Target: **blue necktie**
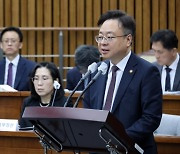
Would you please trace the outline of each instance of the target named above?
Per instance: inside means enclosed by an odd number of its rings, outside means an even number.
[[[113,94],[115,86],[116,78],[116,72],[119,68],[116,66],[112,66],[112,77],[111,81],[107,95],[106,101],[103,109],[106,110],[110,110],[111,109]]]
[[[13,81],[12,77],[13,75],[12,72],[13,74],[12,69],[13,64],[11,63],[9,63],[8,71],[7,84],[12,87],[12,79]]]
[[[166,69],[166,76],[165,87],[165,91],[170,91],[171,89],[170,78],[170,74],[171,68],[168,67],[168,66],[164,69]]]

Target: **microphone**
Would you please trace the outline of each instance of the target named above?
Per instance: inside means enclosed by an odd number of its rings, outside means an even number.
[[[70,100],[70,99],[75,92],[79,86],[90,74],[95,72],[97,69],[97,64],[98,63],[94,62],[92,64],[88,66],[88,71],[86,73],[80,80],[77,84],[76,86],[68,97],[64,105],[64,107],[66,107]]]
[[[85,92],[97,79],[101,74],[104,75],[106,74],[108,67],[106,63],[104,62],[102,62],[100,66],[98,68],[98,72],[96,74],[88,84],[86,87],[79,96],[76,101],[73,107],[73,108],[77,107],[79,101],[82,96]]]
[[[61,85],[58,83],[59,82],[55,80],[53,84],[55,90],[52,102],[52,105],[51,106],[55,105],[54,104],[56,93],[58,88],[59,90]]]

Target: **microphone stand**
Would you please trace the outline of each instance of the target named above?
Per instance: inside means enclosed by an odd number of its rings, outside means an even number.
[[[98,71],[98,72],[89,83],[79,96],[76,101],[73,107],[74,108],[76,108],[80,99],[87,89],[95,82],[98,77],[102,72],[103,71]]]
[[[51,106],[55,105],[54,104],[55,99],[57,91],[57,89],[55,89],[54,96],[53,95],[52,105]]]
[[[79,86],[84,80],[84,78],[81,78],[80,80],[72,92],[68,97],[64,105],[64,107],[66,107],[70,100],[70,99],[75,92]]]

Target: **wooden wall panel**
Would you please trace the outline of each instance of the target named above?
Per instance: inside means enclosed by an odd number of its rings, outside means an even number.
[[[45,0],[38,0],[37,2],[36,0],[36,5],[38,9],[37,10],[36,14],[37,20],[37,27],[43,27],[44,25],[44,19],[43,21],[44,13],[44,6],[43,8],[44,4],[43,5],[44,1]],[[44,32],[42,31],[38,31],[36,32],[37,36],[36,34],[36,39],[38,43],[35,45],[37,45],[36,52],[37,55],[43,55],[45,46],[43,38],[44,38]],[[37,57],[36,60],[37,58],[37,62],[39,62],[43,61],[43,57]]]
[[[167,23],[168,21],[167,25],[168,23],[168,28],[172,30],[175,30],[175,17],[176,13],[175,15],[176,9],[176,7],[175,0],[170,0],[172,1],[168,1],[168,7],[169,5],[168,10],[168,18]]]
[[[150,0],[143,0],[143,40],[147,40],[148,41],[143,41],[142,47],[143,45],[143,51],[145,51],[149,50],[150,46],[149,39],[151,34],[150,33],[151,29],[150,28],[151,17],[150,12],[150,6],[149,8],[150,4]]]
[[[135,38],[134,42],[136,49],[133,50],[137,53],[141,53],[143,50],[143,45],[142,47],[143,41],[143,20],[142,15],[143,17],[143,11],[142,13],[143,9],[142,4],[143,4],[143,0],[136,0],[136,8],[135,12],[136,28],[136,34],[134,40]]]
[[[27,12],[28,8],[28,0],[23,0],[23,1],[21,0],[20,3],[21,6],[20,11],[20,20],[21,18],[20,23],[21,27],[28,27],[28,21],[27,23],[28,19],[28,10]],[[22,31],[23,33],[23,45],[22,49],[21,54],[26,55],[28,55],[28,32],[26,31]]]
[[[76,27],[77,22],[76,18],[77,18],[76,12],[77,14],[77,4],[75,0],[70,0],[69,3],[70,7],[72,8],[69,12],[69,18],[70,16],[69,23],[69,27]],[[77,41],[76,36],[77,38],[77,32],[75,31],[70,31],[69,34],[69,40],[70,44],[68,54],[73,55],[77,46]],[[69,62],[68,66],[73,66],[75,65],[74,60],[74,58],[70,57],[69,59],[68,57]]]
[[[85,23],[86,27],[93,27],[93,19],[92,21],[93,14],[93,10],[92,12],[93,8],[93,0],[86,0],[85,9],[86,7],[85,11],[85,15],[86,13],[85,20],[86,18]],[[86,34],[86,39],[85,37],[86,41],[86,44],[91,45],[93,45],[94,40],[94,36],[92,31],[87,31],[85,32]]]
[[[152,0],[152,10],[151,8],[152,12],[152,23],[151,21],[152,27],[152,33],[153,33],[159,29],[159,0]]]
[[[175,21],[175,27],[176,25],[175,30],[179,40],[178,44],[179,52],[180,54],[180,16],[179,18],[180,14],[180,0],[176,0],[176,7],[175,12],[176,16]]]
[[[53,20],[52,18],[53,22],[53,27],[59,27],[60,19],[60,1],[58,0],[54,0],[53,7],[52,14],[53,12],[52,16]],[[58,43],[60,42],[57,41],[59,36],[59,31],[53,31],[52,46],[52,51],[54,55],[58,55],[59,53],[59,48],[57,47],[59,47]],[[53,60],[52,60],[55,64],[59,64],[59,57],[55,57],[57,58],[53,58]]]
[[[4,1],[2,0],[0,0],[0,26],[3,27],[4,25]]]
[[[28,0],[27,2],[28,8],[27,6],[28,10],[28,19],[27,23],[28,21],[28,25],[29,27],[33,27],[37,26],[35,24],[36,18],[35,20],[36,15],[35,2],[35,0]],[[28,47],[27,45],[28,54],[32,55],[36,55],[35,50],[36,50],[35,45],[36,39],[35,35],[35,31],[28,31],[28,36],[27,34],[28,40]],[[30,58],[30,59],[35,61],[37,59],[33,58]]]
[[[19,20],[20,22],[19,17],[19,11],[20,5],[19,4],[19,0],[15,0],[17,1],[12,1],[12,25],[17,26],[19,26]]]
[[[159,17],[160,21],[159,19],[160,23],[160,29],[166,29],[167,27],[167,19],[168,15],[167,10],[167,0],[159,0],[160,9],[159,7],[160,15],[160,19]]]
[[[23,34],[24,38],[23,43],[23,47],[21,53],[23,55],[34,56],[34,58],[28,58],[35,61],[40,62],[45,60],[54,62],[58,67],[59,63],[59,59],[57,56],[59,53],[59,46],[58,42],[59,30],[53,28],[57,28],[91,27],[97,27],[97,22],[101,14],[111,9],[120,9],[135,17],[136,23],[136,35],[134,39],[133,49],[137,54],[150,49],[150,35],[159,29],[164,29],[166,28],[174,30],[180,39],[180,22],[179,18],[180,10],[180,0],[52,0],[0,0],[0,25],[1,29],[8,26],[18,26],[24,28],[32,27],[32,29],[23,30]],[[64,55],[73,55],[78,45],[85,44],[91,44],[97,46],[97,44],[94,39],[94,36],[98,34],[98,30],[67,30],[63,30],[63,47]],[[62,65],[70,67],[74,66],[74,58],[70,58],[64,57]],[[40,28],[49,27],[53,29],[45,30],[36,30],[35,27]],[[46,55],[54,55],[51,57],[46,57]],[[65,72],[64,77],[67,76]],[[179,45],[180,47],[180,40]]]
[[[50,0],[44,0],[44,14],[43,12],[44,16],[44,27],[51,27],[52,25],[52,9],[53,11],[52,5],[52,1]],[[45,31],[44,38],[44,55],[49,55],[53,54],[52,49],[53,49],[52,46],[52,31]],[[45,57],[44,60],[46,61],[50,61],[48,62],[52,61],[51,57]]]
[[[69,19],[68,21],[69,13],[69,4],[67,0],[61,0],[60,3],[61,1],[60,6],[61,8],[60,13],[60,17],[61,21],[60,23],[60,27],[68,27],[69,25]],[[68,44],[69,42],[69,38],[68,33],[69,32],[65,31],[63,33],[63,46],[64,54],[68,55],[66,54],[68,54],[70,44]],[[64,58],[63,62],[64,66],[68,66],[68,59],[66,58]],[[63,78],[66,78],[66,73],[63,73]]]

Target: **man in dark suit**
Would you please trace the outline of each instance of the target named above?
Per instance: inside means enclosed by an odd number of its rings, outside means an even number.
[[[100,75],[91,87],[86,91],[83,102],[85,108],[109,110],[123,125],[128,135],[144,150],[144,154],[156,154],[157,152],[156,144],[155,143],[153,133],[157,128],[159,126],[162,114],[162,93],[160,79],[160,74],[158,70],[155,66],[148,62],[138,57],[131,51],[131,47],[133,39],[135,32],[135,22],[133,18],[122,11],[118,10],[109,11],[101,16],[98,22],[98,26],[100,27],[99,34],[95,38],[98,44],[99,50],[103,57],[107,59],[106,62],[108,66],[108,72],[104,75]],[[113,80],[111,80],[116,74],[116,80],[114,90],[108,90]],[[113,92],[113,95],[109,97],[109,92]],[[98,72],[96,72],[90,76],[92,77]],[[105,101],[110,98],[112,101]],[[116,73],[113,68],[117,68]],[[108,107],[107,103],[112,103]]]
[[[22,47],[23,45],[22,40],[23,42],[23,37],[22,33],[20,29],[16,27],[6,27],[1,33],[0,40],[0,44],[5,56],[0,62],[0,84],[7,84],[19,91],[28,91],[29,89],[29,76],[36,63],[26,59],[20,56],[19,51]],[[9,64],[11,64],[11,81],[9,84]]]
[[[166,29],[164,30],[160,30],[154,33],[153,34],[151,37],[151,46],[153,51],[154,51],[157,62],[155,64],[158,68],[161,74],[161,81],[163,93],[165,91],[180,91],[180,60],[178,52],[178,39],[174,31]],[[167,76],[166,68],[170,68],[170,73],[169,71],[170,77],[170,89],[165,88],[166,86],[166,74]]]
[[[99,62],[100,60],[100,54],[97,48],[97,47],[90,45],[81,45],[76,49],[75,54],[75,65],[77,66],[71,69],[67,72],[67,84],[66,89],[71,90],[73,90],[76,86],[79,81],[86,72],[87,72],[88,66],[94,62]],[[83,90],[86,83],[82,83],[78,88],[77,90]],[[86,79],[85,82],[88,82]]]

